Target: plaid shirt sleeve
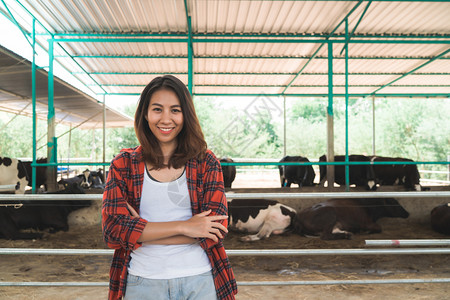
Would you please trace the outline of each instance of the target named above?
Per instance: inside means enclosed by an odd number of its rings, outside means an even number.
[[[133,175],[130,166],[130,161],[129,153],[124,152],[118,155],[112,162],[109,171],[107,182],[103,196],[102,219],[102,223],[103,235],[107,246],[113,249],[118,249],[122,248],[126,250],[133,250],[142,245],[137,242],[147,222],[146,220],[132,217],[127,208],[127,202],[135,208],[137,200],[135,194],[133,176],[138,176],[138,174]]]
[[[103,236],[107,246],[115,250],[110,271],[110,277],[109,294],[108,299],[113,300],[121,299],[126,290],[127,268],[130,258],[131,250],[136,249],[142,245],[137,242],[147,222],[143,219],[133,218],[128,211],[126,203],[128,203],[136,209],[139,205],[142,188],[143,172],[144,164],[142,160],[136,159],[140,150],[128,149],[114,158],[112,162],[109,170],[107,182],[103,196],[102,217],[102,226]]]

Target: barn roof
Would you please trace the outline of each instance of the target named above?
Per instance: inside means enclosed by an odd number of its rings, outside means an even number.
[[[0,46],[0,110],[31,117],[33,113],[32,106],[31,63],[25,59]],[[83,128],[101,128],[103,125],[103,103],[98,102],[97,100],[74,88],[72,86],[58,78],[54,79],[54,95],[55,117],[58,123],[69,124]],[[47,120],[48,108],[47,109],[48,93],[48,73],[41,69],[36,72],[36,110],[37,118]],[[108,107],[106,109],[106,127],[118,127],[133,126],[133,119]]]
[[[267,95],[328,96],[329,64],[332,57],[334,94],[345,95],[345,45],[348,45],[348,93],[354,96],[430,96],[449,97],[450,90],[450,3],[445,1],[364,1],[194,0],[113,1],[105,0],[82,0],[74,1],[52,0],[6,1],[9,11],[0,5],[4,15],[13,16],[28,37],[32,32],[33,17],[37,20],[37,42],[48,51],[50,44],[58,45],[54,50],[54,59],[73,72],[71,73],[98,95],[138,94],[151,79],[162,74],[174,74],[187,83],[190,77],[194,95],[250,95],[263,93]]]

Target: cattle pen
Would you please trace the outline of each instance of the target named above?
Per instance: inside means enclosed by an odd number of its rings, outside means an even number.
[[[238,287],[244,290],[255,286],[264,287],[279,287],[288,286],[293,289],[302,286],[332,286],[339,287],[348,286],[349,292],[352,286],[358,287],[365,286],[418,286],[430,284],[442,287],[445,291],[450,283],[447,271],[440,272],[436,262],[446,263],[450,255],[449,240],[441,239],[421,240],[406,239],[402,241],[399,236],[389,236],[391,244],[385,240],[371,240],[369,235],[365,235],[364,246],[361,239],[356,249],[354,242],[352,248],[342,248],[346,243],[333,243],[330,248],[315,248],[299,249],[291,248],[281,249],[275,244],[266,249],[260,248],[244,243],[234,244],[232,249],[226,249],[232,262],[237,261]],[[432,257],[434,273],[425,272],[406,277],[393,266],[393,270],[385,270],[386,274],[367,274],[351,275],[351,278],[332,278],[341,272],[345,273],[345,265],[334,270],[335,275],[317,279],[309,280],[312,276],[305,271],[308,267],[308,262],[315,272],[329,272],[324,265],[318,266],[311,262],[319,257],[328,257],[332,260],[339,260],[339,257],[370,257],[401,257],[416,258],[427,257],[426,261]],[[295,203],[308,206],[310,201],[316,202],[325,199],[338,197],[390,197],[395,196],[400,198],[404,206],[410,210],[418,206],[407,206],[415,202],[426,203],[431,206],[450,197],[450,191],[444,187],[438,191],[416,192],[338,192],[334,193],[313,191],[298,192],[295,188],[288,192],[263,189],[237,189],[231,193],[227,193],[227,198],[237,199],[242,198],[250,199],[264,198],[277,199],[291,205]],[[22,257],[25,262],[30,254],[35,257],[49,256],[49,261],[56,260],[60,257],[80,257],[93,263],[96,259],[103,261],[112,257],[113,250],[108,249],[66,248],[28,248],[23,246],[16,248],[0,248],[0,256],[7,257]],[[248,262],[254,260],[281,260],[278,264],[280,269],[290,265],[282,260],[301,260],[303,256],[307,260],[298,276],[284,274],[282,270],[267,272],[273,274],[257,280],[255,275],[249,274],[243,278],[239,278],[240,265],[244,263],[249,269]],[[70,288],[76,287],[85,289],[98,288],[104,291],[109,282],[92,280],[82,281],[78,279],[74,281],[36,281],[28,278],[24,281],[1,280],[0,285],[0,291],[8,295],[8,289],[32,287],[41,288]],[[24,199],[37,201],[44,200],[52,200],[57,201],[62,198],[54,195],[0,195],[0,201],[16,202]],[[68,195],[67,199],[93,200],[97,202],[101,201],[101,195],[95,194],[85,195]],[[410,211],[412,219],[409,224],[425,219],[418,211]],[[276,238],[279,243],[283,237],[272,237],[258,245],[270,244],[272,238]],[[409,259],[410,267],[414,268],[414,260]],[[243,249],[233,248],[241,244]],[[289,234],[285,239],[293,239]],[[63,278],[70,278],[67,273]],[[401,276],[394,276],[388,272]],[[250,297],[241,299],[255,299]],[[374,249],[374,244],[379,246]],[[59,294],[55,289],[54,294]],[[384,237],[381,233],[378,237]],[[43,273],[41,277],[46,278]],[[85,273],[83,277],[89,276]],[[294,281],[291,277],[296,277]]]
[[[91,201],[93,205],[69,214],[69,230],[54,233],[42,231],[42,239],[22,240],[0,239],[0,299],[106,299],[112,253],[102,239],[100,194],[71,195],[41,195],[36,182],[39,167],[46,170],[48,193],[58,189],[58,168],[65,167],[68,178],[72,169],[101,166],[106,173],[110,160],[122,148],[135,146],[131,109],[150,79],[167,74],[174,75],[184,82],[193,98],[208,145],[217,156],[230,156],[235,162],[224,166],[242,166],[232,188],[226,190],[227,199],[274,199],[299,211],[329,199],[373,198],[395,198],[409,213],[408,219],[384,218],[378,221],[382,233],[360,233],[347,240],[325,240],[289,232],[252,242],[242,242],[243,233],[230,232],[224,241],[239,287],[238,300],[293,299],[375,300],[382,299],[447,299],[450,291],[450,240],[430,227],[430,210],[450,201],[450,169],[448,112],[444,108],[450,108],[450,1],[416,0],[170,0],[114,0],[0,0],[0,157],[28,157],[31,164],[31,195],[0,194],[0,206],[16,207],[19,202],[32,203],[66,201]],[[355,165],[375,166],[398,165],[420,168],[421,181],[415,184],[431,190],[411,191],[412,187],[380,185],[377,191],[368,192],[359,186],[350,188],[350,168]],[[278,174],[281,156],[306,155],[311,163],[290,163],[316,168],[325,167],[327,187],[317,184],[295,188],[280,188]],[[0,192],[17,193],[16,179],[3,184],[0,177]],[[344,167],[345,184],[335,187],[335,171]],[[395,156],[403,161],[375,161],[378,155]],[[360,155],[368,158],[364,162],[350,161],[349,155]],[[336,154],[344,154],[344,161],[336,161]],[[39,157],[44,157],[48,163],[39,163]],[[36,234],[34,229],[21,231]]]

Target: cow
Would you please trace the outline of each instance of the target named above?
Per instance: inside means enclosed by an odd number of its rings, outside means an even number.
[[[0,157],[0,185],[15,185],[15,194],[24,194],[29,179],[24,164],[19,160],[14,158],[4,157]]]
[[[71,178],[64,178],[58,181],[58,184],[62,184],[63,185],[67,183],[79,183],[81,187],[86,189],[93,188],[99,188],[104,189],[105,185],[105,182],[103,173],[102,169],[98,169],[98,171],[91,171],[87,168],[83,173]]]
[[[374,164],[373,167],[376,179],[376,183],[382,186],[385,185],[404,185],[405,189],[410,190],[415,190],[417,191],[426,190],[429,188],[423,188],[420,184],[420,175],[418,171],[417,165],[413,164],[393,164],[389,165],[383,164]],[[391,162],[398,161],[413,162],[413,160],[399,157],[394,158],[392,157],[370,156],[370,160],[374,162]]]
[[[332,199],[322,202],[316,204],[311,207],[301,210],[297,216],[297,221],[295,224],[294,232],[305,236],[319,236],[324,240],[351,239],[352,234],[363,232],[372,233],[378,233],[382,231],[381,226],[375,222],[382,217],[394,217],[407,218],[410,214],[393,198],[356,198],[354,199]]]
[[[365,187],[366,190],[376,190],[377,188],[375,181],[375,174],[372,165],[349,165],[349,185],[355,184],[356,187]],[[335,173],[335,182],[341,186],[345,185],[345,165],[334,165]],[[370,162],[369,157],[362,155],[349,155],[349,162]],[[326,180],[327,170],[327,166],[323,165],[319,165],[320,175],[320,185],[324,186],[323,185]],[[334,161],[341,162],[345,161],[345,155],[336,155]],[[326,155],[324,155],[319,158],[319,162],[326,162],[327,160]]]
[[[446,203],[448,204],[444,204],[434,207],[431,211],[430,218],[432,227],[435,231],[445,235],[450,235],[450,203]]]
[[[40,166],[36,167],[36,187],[38,188],[42,186],[43,184],[46,188],[47,174],[47,167],[45,166]],[[32,187],[32,181],[33,177],[32,166],[31,168],[32,161],[24,161],[22,162],[26,170],[28,177],[28,186]],[[36,160],[36,163],[40,164],[47,163],[47,158],[40,158]]]
[[[230,166],[232,165],[223,166],[222,164],[222,170],[224,183],[224,187],[227,188],[231,188],[232,182],[234,181],[236,174],[236,166]],[[228,163],[235,162],[230,158],[221,158],[220,161],[221,163],[224,162]]]
[[[55,201],[53,200],[44,200],[34,201],[28,200],[12,206],[0,206],[0,238],[13,239],[11,240],[24,239],[35,239],[42,238],[43,234],[40,232],[22,232],[21,229],[33,229],[42,230],[49,229],[50,234],[60,231],[67,231],[69,228],[67,220],[69,213],[78,209],[92,205],[90,201],[70,200]],[[75,193],[82,194],[85,192],[77,183],[69,185],[63,190],[47,194],[62,194]]]
[[[81,187],[86,188],[104,188],[105,184],[105,182],[103,174],[102,169],[98,169],[98,171],[91,171],[87,169],[82,173],[84,174],[77,175],[82,178],[81,179]]]
[[[302,165],[278,165],[279,170],[281,187],[290,187],[292,183],[296,183],[300,189],[303,186],[314,186],[315,172],[311,165],[300,166]],[[280,161],[280,163],[285,162],[309,162],[308,158],[300,156],[284,156]]]
[[[239,232],[252,233],[241,238],[241,241],[256,241],[262,239],[267,238],[272,234],[281,234],[291,229],[296,219],[297,214],[296,210],[275,200],[261,199],[234,199],[228,202],[228,208],[229,222],[228,229]]]

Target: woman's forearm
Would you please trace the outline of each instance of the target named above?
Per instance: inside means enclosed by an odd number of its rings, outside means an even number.
[[[193,216],[193,217],[188,220],[183,221],[161,222],[147,222],[143,231],[137,242],[149,242],[181,235],[192,238],[208,238],[217,242],[219,238],[224,238],[221,230],[226,233],[228,229],[219,222],[229,218],[226,216],[209,216],[212,210],[209,210]]]
[[[175,236],[147,242],[142,243],[144,244],[155,245],[174,245],[189,244],[193,244],[197,242],[197,239],[196,239],[181,235],[177,236]]]
[[[178,236],[183,235],[182,226],[183,228],[183,221],[175,221],[171,222],[149,222],[146,224],[142,233],[138,240],[138,242],[148,243],[152,243],[154,241],[166,239],[171,238]]]

